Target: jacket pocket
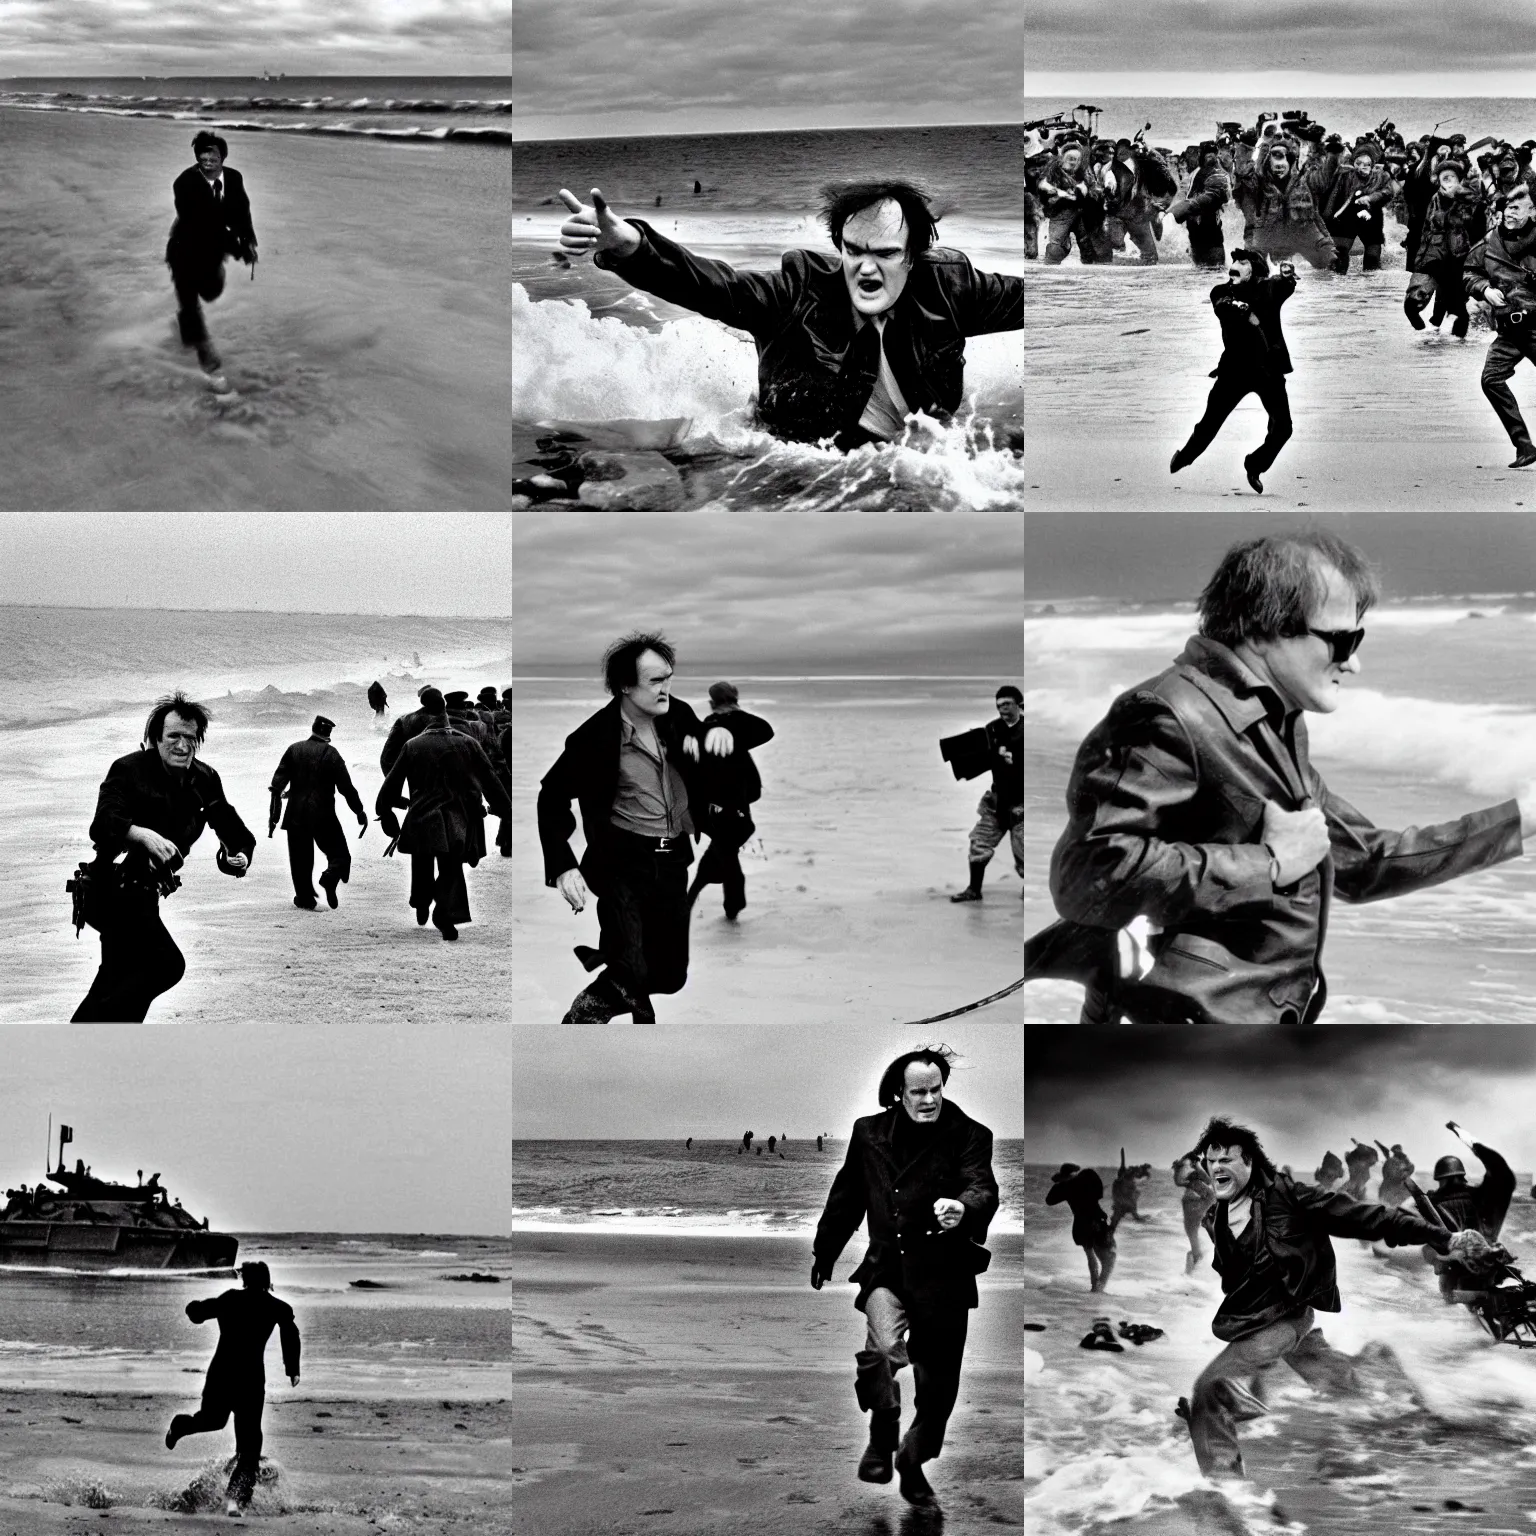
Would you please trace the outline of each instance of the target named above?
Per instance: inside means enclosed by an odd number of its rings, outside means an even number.
[[[1237,1025],[1278,1024],[1299,1013],[1291,994],[1307,987],[1286,969],[1245,961],[1214,940],[1191,933],[1175,933],[1164,941],[1153,968],[1136,991],[1154,1003],[1153,1012],[1160,1011],[1191,1023]]]

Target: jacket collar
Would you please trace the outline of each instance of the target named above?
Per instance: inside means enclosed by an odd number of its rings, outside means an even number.
[[[1229,647],[1203,636],[1191,636],[1176,662],[1190,682],[1204,693],[1218,709],[1233,730],[1240,734],[1266,718],[1273,724],[1284,722],[1284,704],[1274,689],[1257,676]]]
[[[877,1128],[877,1134],[873,1139],[890,1165],[900,1173],[912,1163],[899,1164],[895,1140],[897,1128],[905,1111],[899,1104],[888,1109]],[[919,1158],[926,1155],[934,1148],[948,1139],[966,1118],[961,1110],[946,1098],[942,1103],[940,1116],[930,1139],[924,1143]]]

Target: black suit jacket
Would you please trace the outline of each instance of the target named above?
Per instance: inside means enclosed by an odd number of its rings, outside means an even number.
[[[1295,277],[1279,276],[1256,279],[1248,284],[1224,283],[1213,288],[1209,297],[1221,327],[1224,349],[1213,376],[1224,377],[1241,374],[1260,374],[1279,378],[1293,369],[1282,328],[1280,309],[1295,290]],[[1247,311],[1236,307],[1239,303],[1248,305]],[[1258,318],[1258,325],[1252,324],[1251,316]]]
[[[284,752],[270,786],[274,812],[286,787],[288,794],[282,825],[285,830],[307,831],[328,821],[335,822],[334,796],[339,791],[356,816],[365,816],[361,800],[339,751],[325,738],[313,735],[307,740],[290,745]]]
[[[861,1222],[867,1220],[869,1244],[863,1261],[849,1278],[862,1286],[855,1304],[862,1310],[871,1290],[883,1285],[896,1291],[911,1312],[968,1309],[978,1305],[975,1275],[985,1269],[989,1256],[980,1247],[1000,1201],[992,1166],[992,1132],[946,1099],[931,1135],[917,1144],[923,1149],[908,1163],[899,1159],[895,1132],[906,1111],[899,1105],[856,1121],[843,1166],[833,1184],[813,1242],[817,1268],[829,1277],[836,1259]],[[932,1206],[940,1197],[958,1200],[967,1208],[957,1228],[940,1231]]]
[[[100,788],[96,813],[89,832],[100,856],[113,860],[126,846],[126,834],[132,825],[144,826],[173,841],[185,858],[207,825],[211,825],[224,848],[251,857],[257,841],[225,797],[218,772],[199,759],[183,774],[169,772],[154,747],[144,747],[115,761]]]
[[[736,271],[725,263],[699,258],[639,220],[629,221],[643,233],[640,248],[626,257],[600,252],[593,260],[645,291],[752,334],[759,354],[758,416],[766,429],[786,439],[810,441],[845,433],[863,440],[858,424],[879,371],[874,344],[854,345],[859,328],[837,254],[802,250],[787,251],[778,271]],[[1023,327],[1023,278],[977,272],[960,251],[934,247],[917,258],[884,331],[884,349],[908,407],[942,418],[960,408],[964,390],[965,338]]]
[[[242,1288],[227,1290],[214,1299],[190,1301],[184,1311],[195,1325],[213,1318],[219,1325],[219,1342],[208,1372],[208,1382],[234,1389],[260,1386],[265,1382],[264,1359],[266,1346],[274,1327],[279,1333],[285,1374],[291,1377],[300,1375],[301,1341],[291,1306],[270,1292]]]
[[[196,165],[180,173],[173,186],[176,214],[167,246],[166,261],[173,265],[189,262],[217,261],[230,254],[244,258],[257,243],[251,219],[251,210],[241,174],[227,165],[223,169],[224,197],[216,202],[210,185]]]
[[[476,853],[472,828],[482,822],[481,795],[499,817],[510,815],[509,797],[479,743],[441,723],[429,727],[408,740],[377,793],[376,810],[386,835],[400,837],[399,848],[406,853],[445,853],[452,857],[475,859],[484,852],[483,829]],[[403,831],[395,815],[396,806],[408,806]],[[402,791],[409,785],[409,800]]]

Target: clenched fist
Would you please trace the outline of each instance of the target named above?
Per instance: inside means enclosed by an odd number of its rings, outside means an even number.
[[[1265,803],[1262,838],[1278,862],[1279,870],[1274,883],[1278,889],[1291,886],[1322,862],[1329,852],[1330,844],[1326,820],[1321,810],[1315,806],[1294,812],[1287,812],[1272,800]]]

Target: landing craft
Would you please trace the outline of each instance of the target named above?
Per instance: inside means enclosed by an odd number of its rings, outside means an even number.
[[[79,1159],[72,1173],[64,1168],[63,1147],[74,1138],[70,1127],[61,1126],[57,1168],[45,1175],[49,1183],[59,1185],[62,1193],[43,1187],[8,1189],[0,1218],[0,1264],[94,1270],[131,1269],[232,1269],[239,1246],[235,1237],[210,1231],[206,1217],[200,1222],[171,1198],[155,1173],[147,1184],[125,1185],[92,1176]]]

